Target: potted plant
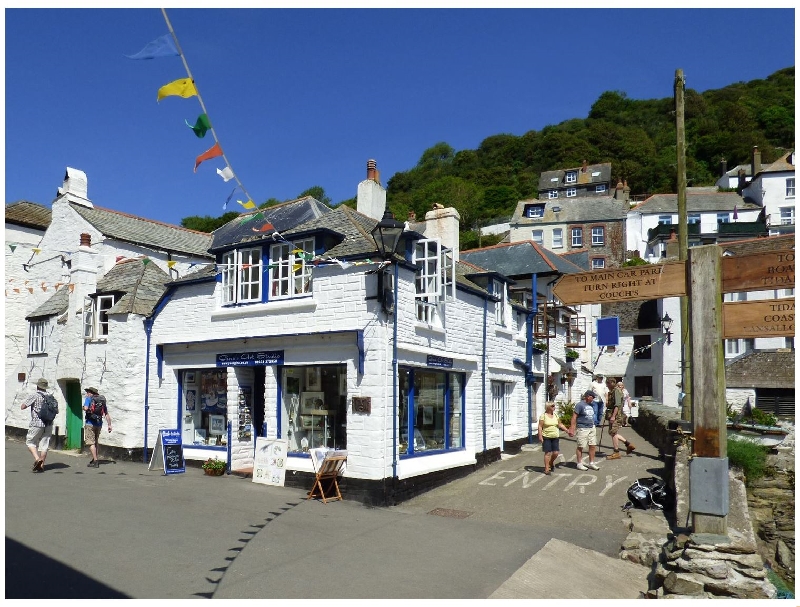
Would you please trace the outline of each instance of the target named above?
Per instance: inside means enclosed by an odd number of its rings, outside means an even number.
[[[535,342],[532,347],[534,355],[535,354],[540,354],[546,351],[548,347],[546,343],[544,342]]]
[[[571,349],[567,349],[565,352],[565,356],[567,361],[571,362],[578,359],[579,357],[579,353],[575,350]]]
[[[215,476],[220,476],[224,474],[226,469],[226,463],[221,460],[209,458],[202,464],[202,468],[205,472],[205,474]]]

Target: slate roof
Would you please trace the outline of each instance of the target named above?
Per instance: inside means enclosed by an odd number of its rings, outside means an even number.
[[[539,199],[519,200],[510,224],[516,227],[579,222],[622,221],[630,208],[629,203],[616,199],[612,196],[595,196],[591,197],[582,197],[551,199],[543,200]],[[525,217],[525,208],[530,205],[545,205],[542,218],[531,218]],[[555,208],[559,209],[556,213]]]
[[[660,319],[658,315],[657,299],[642,301],[623,301],[601,304],[601,317],[619,317],[619,328],[621,332],[639,332],[657,330],[660,334],[661,330]]]
[[[786,154],[774,162],[768,165],[762,166],[759,174],[763,173],[782,172],[788,171],[795,172],[795,166],[791,163],[789,159],[795,152],[791,151]]]
[[[482,268],[497,272],[511,278],[529,278],[531,274],[569,274],[583,272],[582,268],[531,241],[522,241],[513,243],[503,243],[489,247],[460,252],[460,259]]]
[[[70,203],[71,208],[108,238],[114,239],[165,251],[196,256],[210,257],[208,250],[211,243],[211,235],[177,226],[139,217],[113,210],[95,206],[91,208],[75,203]]]
[[[331,208],[310,196],[306,196],[263,209],[257,209],[241,215],[213,232],[213,239],[209,249],[213,252],[223,251],[245,243],[255,243],[270,239],[272,234],[276,231],[282,234],[304,223],[330,213]],[[261,227],[271,223],[272,228],[262,231]],[[254,219],[259,214],[264,217]]]
[[[584,271],[591,271],[592,269],[589,258],[589,250],[584,248],[571,252],[563,253],[559,254],[562,258],[579,267]]]
[[[340,235],[344,239],[326,251],[326,255],[333,257],[372,255],[377,254],[377,245],[369,232],[377,225],[378,221],[346,206],[340,206],[324,216],[301,224],[283,235],[290,239],[292,235],[320,229],[328,229]]]
[[[724,255],[744,255],[761,252],[781,250],[793,250],[795,247],[795,234],[784,234],[773,236],[731,241],[720,244]]]
[[[205,264],[197,268],[192,268],[191,271],[184,275],[170,281],[167,286],[177,285],[209,280],[214,280],[219,270],[214,262],[209,264]]]
[[[69,298],[69,287],[66,285],[60,288],[48,299],[40,305],[25,317],[28,320],[62,314],[68,310]]]
[[[5,218],[6,223],[27,227],[44,231],[50,225],[52,213],[50,209],[37,203],[22,200],[12,203],[6,205]]]
[[[166,285],[170,280],[170,276],[153,262],[145,264],[142,259],[128,259],[118,263],[97,281],[97,293],[125,293],[110,310],[110,313],[132,313],[145,316],[149,316],[166,290]]]
[[[540,174],[538,189],[541,192],[548,190],[569,186],[605,183],[610,183],[611,175],[611,163],[602,163],[598,164],[587,165],[585,172],[582,166],[564,169],[549,171],[545,171]],[[564,180],[566,172],[577,171],[577,183],[566,184]],[[600,174],[596,176],[591,175],[596,172]]]
[[[761,206],[745,200],[735,192],[714,192],[706,190],[697,192],[687,191],[686,204],[687,212],[695,212],[732,211],[735,207],[738,211],[761,210]],[[652,214],[664,212],[678,213],[677,194],[655,194],[634,207],[630,210],[646,214]]]
[[[795,350],[785,350],[756,350],[748,352],[726,363],[726,385],[730,388],[795,388]]]

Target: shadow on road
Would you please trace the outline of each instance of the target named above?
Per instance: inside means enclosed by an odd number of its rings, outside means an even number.
[[[80,572],[22,544],[7,537],[5,548],[5,599],[118,599],[131,598],[87,576]]]

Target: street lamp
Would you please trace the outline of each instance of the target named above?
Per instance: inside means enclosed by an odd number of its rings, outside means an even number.
[[[673,322],[668,313],[665,313],[664,317],[661,319],[662,333],[666,335],[667,344],[671,344],[671,338],[672,334],[670,330]]]
[[[387,209],[384,213],[383,217],[370,232],[376,243],[379,252],[384,259],[388,259],[394,254],[404,228],[404,224],[396,220],[391,212]]]

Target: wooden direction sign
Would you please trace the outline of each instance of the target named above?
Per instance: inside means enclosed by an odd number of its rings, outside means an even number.
[[[565,275],[560,278],[553,288],[553,295],[565,304],[572,305],[590,303],[610,303],[620,301],[634,301],[686,295],[686,265],[684,261],[602,270]]]
[[[752,338],[784,336],[793,337],[795,333],[794,315],[795,311],[795,298],[785,298],[739,302],[723,303],[723,338]]]
[[[722,293],[794,288],[794,250],[777,250],[722,258]]]

